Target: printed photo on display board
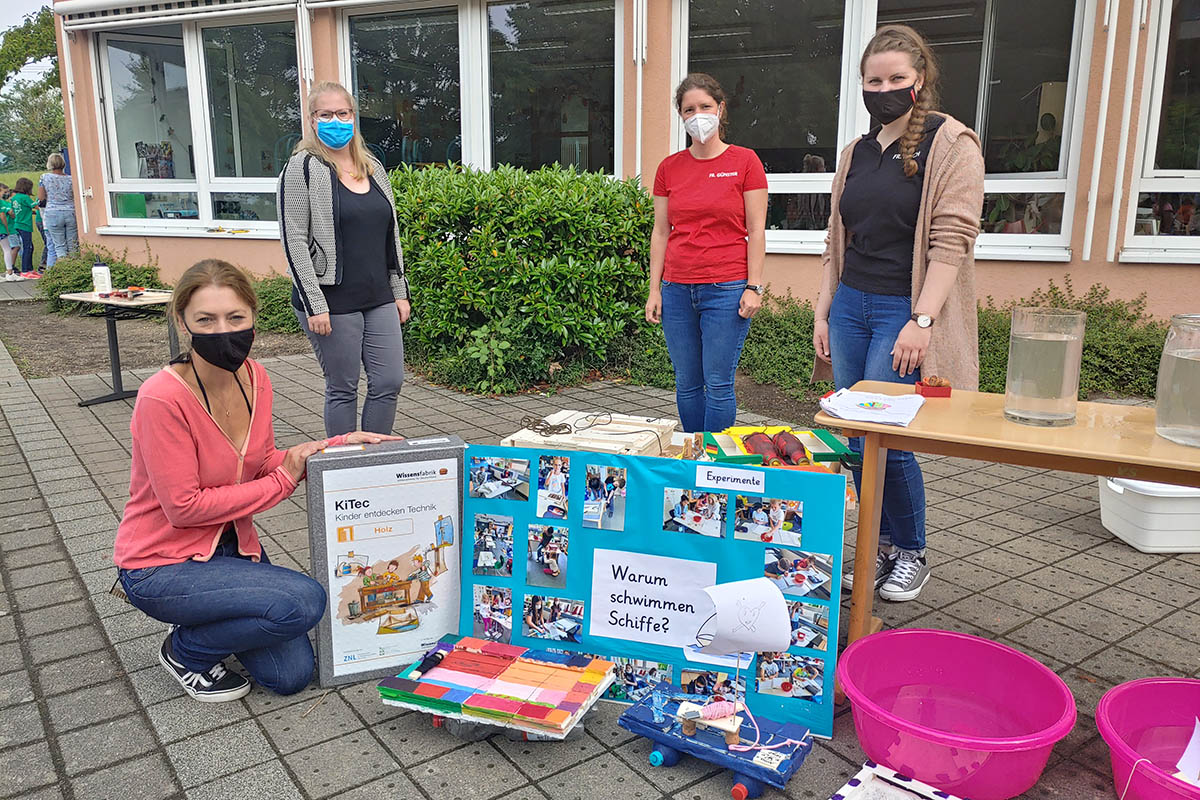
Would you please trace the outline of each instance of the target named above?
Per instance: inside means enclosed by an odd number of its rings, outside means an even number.
[[[505,577],[510,577],[512,573],[513,543],[513,518],[508,516],[485,514],[476,514],[474,520],[474,554],[473,571],[474,575]]]
[[[587,465],[586,470],[587,480],[584,500],[583,521],[584,527],[618,531],[624,530],[626,494],[626,469],[622,468],[593,465]]]
[[[529,595],[525,597],[522,621],[522,634],[528,637],[580,644],[583,628],[584,602],[537,595]]]
[[[765,554],[764,576],[773,581],[781,590],[785,596],[806,597],[829,600],[833,573],[833,558],[828,555],[776,547],[767,547]]]
[[[671,682],[673,669],[670,664],[660,662],[623,658],[614,658],[616,680],[607,691],[605,698],[618,701],[635,702],[640,700],[658,684],[663,681]]]
[[[795,547],[801,546],[801,523],[803,503],[797,501],[737,495],[735,502],[735,538],[744,540],[757,541]]]
[[[537,516],[545,518],[566,519],[568,509],[569,477],[570,459],[566,456],[545,456],[540,458],[537,480]]]
[[[512,500],[522,501],[529,499],[530,461],[523,459],[477,457],[470,459],[469,488],[469,498]]]
[[[541,524],[528,525],[526,580],[527,585],[549,588],[565,589],[566,579],[568,557],[568,528]]]
[[[685,693],[708,697],[716,695],[731,700],[735,697],[743,697],[745,693],[745,678],[747,673],[743,671],[740,677],[735,677],[735,673],[731,672],[701,670],[685,666],[681,669],[680,678],[680,686]]]
[[[788,609],[791,627],[791,645],[797,647],[805,647],[820,650],[827,650],[829,627],[829,608],[825,606],[799,601],[789,603]]]
[[[512,609],[512,594],[509,588],[478,585],[474,587],[474,613],[473,635],[478,638],[510,644],[513,618]]]
[[[823,698],[824,676],[824,661],[820,659],[780,653],[759,653],[756,679],[756,687],[758,693],[804,700],[820,704]]]
[[[666,488],[664,492],[662,516],[664,531],[698,534],[719,539],[724,533],[726,519],[728,498],[724,494],[699,491],[688,489]]]

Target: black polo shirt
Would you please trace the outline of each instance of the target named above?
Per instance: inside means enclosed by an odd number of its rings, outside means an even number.
[[[927,118],[924,137],[914,154],[919,170],[911,177],[904,176],[899,139],[881,152],[877,139],[880,128],[876,127],[856,144],[838,208],[848,235],[841,281],[851,287],[867,293],[906,296],[911,294],[912,260],[917,220],[921,203],[929,146],[936,131],[945,120],[941,115],[931,114]]]

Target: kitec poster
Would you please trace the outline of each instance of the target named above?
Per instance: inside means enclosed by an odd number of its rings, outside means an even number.
[[[309,511],[313,542],[313,573],[326,586],[329,606],[319,643],[322,684],[351,676],[356,680],[373,673],[387,674],[419,657],[445,634],[457,630],[459,618],[462,478],[461,452],[429,452],[430,446],[443,451],[456,440],[442,437],[373,447],[332,448],[309,461]]]

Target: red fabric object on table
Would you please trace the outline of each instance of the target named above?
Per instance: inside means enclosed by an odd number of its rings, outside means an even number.
[[[743,444],[749,452],[763,457],[763,466],[776,466],[782,463],[775,446],[768,434],[757,432],[742,437]]]
[[[420,696],[428,697],[437,699],[441,697],[451,690],[447,687],[433,684],[421,683],[417,685],[414,693]]]
[[[777,452],[781,455],[784,462],[791,465],[798,465],[805,463],[806,457],[803,445],[795,435],[786,431],[782,431],[772,436],[772,442]]]

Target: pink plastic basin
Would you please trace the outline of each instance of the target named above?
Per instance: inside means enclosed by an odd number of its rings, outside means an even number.
[[[1054,745],[1072,730],[1076,717],[1075,701],[1068,687],[1054,672],[1025,654],[987,639],[941,630],[905,629],[881,632],[856,641],[845,650],[837,667],[838,682],[851,701],[855,728],[864,751],[870,759],[950,793],[975,800],[1006,800],[1024,793],[1038,781]]]
[[[1124,800],[1200,800],[1200,788],[1174,778],[1175,766],[1193,733],[1196,715],[1200,715],[1200,680],[1177,678],[1145,678],[1121,684],[1107,692],[1097,706],[1096,721],[1101,735],[1110,748],[1115,791],[1118,797],[1129,787]],[[1151,760],[1138,764],[1130,781],[1130,772],[1136,762],[1144,758]]]

